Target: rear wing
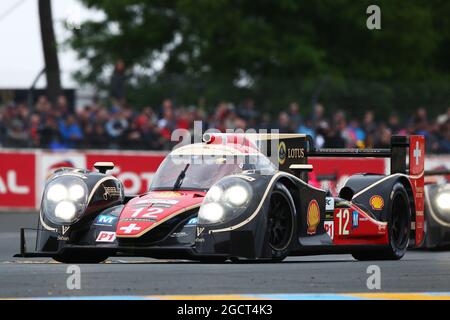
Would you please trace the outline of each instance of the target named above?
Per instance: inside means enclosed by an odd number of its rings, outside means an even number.
[[[424,172],[424,175],[427,176],[435,176],[450,175],[450,169],[437,169],[433,170],[428,170]]]
[[[418,152],[421,151],[422,157],[424,153],[424,136],[405,136],[393,135],[391,139],[391,148],[373,149],[316,149],[311,138],[308,138],[310,147],[307,153],[307,156],[312,157],[349,157],[354,158],[358,157],[367,158],[390,158],[390,174],[398,173],[409,174],[412,168],[408,164],[408,155],[412,158],[419,157]],[[416,147],[416,143],[419,143],[418,148],[420,149],[420,145],[423,146],[422,150],[417,150],[412,149],[412,153],[408,153],[408,149],[412,146]],[[423,157],[422,158],[422,165],[423,163]]]

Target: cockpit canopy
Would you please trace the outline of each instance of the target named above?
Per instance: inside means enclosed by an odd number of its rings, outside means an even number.
[[[251,148],[244,149],[235,147],[231,145],[222,145],[198,143],[181,147],[170,153],[162,163],[158,169],[152,181],[150,190],[175,190],[179,189],[188,190],[207,190],[215,183],[223,177],[248,171],[255,171],[265,174],[273,174],[276,170],[270,160],[264,155],[255,149]]]

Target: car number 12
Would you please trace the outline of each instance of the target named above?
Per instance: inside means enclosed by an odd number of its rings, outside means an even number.
[[[350,213],[349,209],[339,209],[336,214],[336,216],[338,220],[338,234],[341,235],[349,235],[349,228],[348,230],[350,219]]]
[[[162,208],[157,208],[149,207],[146,212],[140,216],[140,215],[144,209],[145,208],[137,208],[131,216],[131,218],[150,218],[150,216],[160,214],[164,211]]]

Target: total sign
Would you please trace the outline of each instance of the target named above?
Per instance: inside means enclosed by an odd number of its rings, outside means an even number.
[[[94,170],[93,166],[95,162],[109,161],[114,163],[115,167],[110,173],[118,178],[124,185],[125,194],[130,195],[142,194],[148,191],[153,175],[166,155],[165,153],[146,153],[146,154],[127,152],[127,154],[90,153],[86,154],[86,161],[87,169]]]
[[[0,171],[0,207],[7,208],[13,208],[34,209],[36,201],[35,176],[35,153],[3,152],[1,154]]]

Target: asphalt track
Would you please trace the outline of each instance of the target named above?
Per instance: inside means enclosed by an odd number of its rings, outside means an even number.
[[[448,298],[450,290],[450,251],[411,251],[400,261],[357,262],[348,255],[336,255],[290,258],[282,263],[235,264],[231,263],[215,264],[204,264],[186,261],[155,260],[144,258],[111,258],[105,263],[97,265],[81,265],[81,290],[67,290],[67,265],[52,262],[50,259],[21,259],[12,257],[19,249],[19,227],[35,227],[36,215],[28,213],[0,213],[0,298],[10,298],[95,297],[121,298],[127,299],[156,298],[166,297],[175,298],[217,297],[222,298],[281,298],[286,299],[335,298]],[[368,290],[367,285],[367,267],[374,264],[381,268],[381,290]],[[417,295],[401,293],[421,293]]]

